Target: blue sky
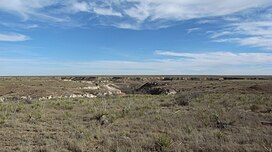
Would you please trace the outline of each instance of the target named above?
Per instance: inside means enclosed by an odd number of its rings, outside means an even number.
[[[0,75],[101,75],[108,74],[112,75],[159,74],[205,74],[218,75],[222,74],[249,75],[272,75],[272,0],[230,0],[226,1],[208,0],[115,0],[0,0]]]

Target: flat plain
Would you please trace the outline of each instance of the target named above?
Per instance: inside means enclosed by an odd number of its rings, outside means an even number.
[[[0,151],[38,151],[42,152],[65,151],[79,152],[84,151],[130,151],[134,152],[143,151],[220,151],[272,151],[272,77],[267,76],[138,76],[60,76],[56,77],[0,77]]]

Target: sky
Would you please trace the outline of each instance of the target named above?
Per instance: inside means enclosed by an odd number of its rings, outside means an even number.
[[[17,76],[72,75],[272,75],[272,0],[266,0],[157,0],[0,0],[0,76]]]

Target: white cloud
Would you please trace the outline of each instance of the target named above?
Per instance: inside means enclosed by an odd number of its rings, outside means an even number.
[[[250,8],[255,7],[271,4],[271,0],[230,0],[226,1],[210,0],[202,1],[204,0],[190,0],[192,1],[184,0],[128,0],[124,2],[134,2],[134,6],[125,10],[126,14],[133,18],[134,18],[140,21],[146,20],[148,17],[152,20],[160,19],[175,20],[185,20],[205,17],[218,16],[222,16],[227,15],[243,10]]]
[[[189,34],[195,31],[197,31],[201,29],[202,28],[189,28],[191,29],[187,29],[187,34]]]
[[[115,16],[122,17],[122,14],[113,10],[110,8],[94,8],[94,12],[99,15],[111,16]]]
[[[272,50],[272,36],[271,38],[267,37],[247,37],[249,38],[244,38],[238,39],[238,42],[243,45],[247,45],[251,46],[260,47],[264,48],[268,50]]]
[[[215,31],[209,35],[216,42],[233,42],[248,46],[259,47],[268,50],[272,50],[272,8],[263,13],[254,11],[254,8],[267,7],[272,6],[272,0],[229,0],[225,1],[213,0],[156,0],[105,0],[103,1],[91,0],[22,0],[0,0],[0,11],[20,15],[24,21],[33,20],[38,21],[31,24],[35,25],[28,28],[36,28],[38,23],[39,22],[45,22],[49,24],[64,26],[74,26],[89,25],[81,22],[88,22],[92,15],[100,15],[96,18],[99,24],[109,26],[113,26],[118,28],[138,30],[145,29],[154,29],[165,28],[170,26],[177,22],[194,19],[199,19],[195,22],[202,24],[218,24],[218,19],[212,17],[221,17],[222,21],[225,21],[225,27],[219,31]],[[86,20],[83,18],[76,18],[73,14],[82,12],[80,13],[86,13]],[[242,18],[236,13],[247,10],[248,11]],[[198,28],[189,28],[187,34],[200,29]],[[14,20],[15,24],[23,24]],[[105,18],[102,16],[108,16],[111,18]]]
[[[24,35],[15,33],[9,34],[1,34],[0,32],[0,41],[12,42],[25,41],[30,39],[29,37]]]
[[[138,61],[121,60],[107,60],[91,61],[73,62],[51,61],[44,59],[0,59],[0,69],[1,67],[0,75],[6,74],[10,70],[14,72],[16,68],[23,69],[31,69],[25,72],[31,72],[31,70],[35,69],[35,75],[42,74],[48,75],[53,74],[57,75],[72,74],[137,74],[227,74],[256,75],[261,74],[272,75],[272,53],[244,53],[222,52],[191,53],[184,53],[169,51],[155,51],[155,54],[166,59],[158,59]],[[59,69],[57,70],[47,70],[50,68]],[[7,72],[2,73],[3,70]],[[23,75],[24,71],[22,71]]]
[[[245,22],[233,24],[230,25],[234,27],[233,31],[240,34],[244,34],[252,36],[261,36],[272,37],[272,17],[270,21],[259,21]]]
[[[226,21],[233,21],[231,22],[239,21],[241,19],[234,17],[224,17],[223,19]]]
[[[35,19],[40,21],[42,20],[54,22],[67,22],[77,20],[71,13],[76,13],[83,12],[91,14],[96,14],[106,16],[110,16],[123,17],[125,20],[120,21],[119,19],[109,21],[101,19],[110,25],[127,24],[133,24],[132,22],[139,24],[139,28],[144,28],[145,23],[158,22],[161,20],[166,21],[178,21],[211,17],[215,17],[228,15],[251,8],[272,5],[271,0],[229,0],[225,1],[213,0],[172,0],[108,0],[101,1],[95,0],[23,0],[0,0],[0,11],[3,11],[22,16],[24,20]],[[234,21],[234,18],[227,18],[225,19]],[[165,26],[156,24],[159,28]],[[165,24],[161,22],[160,22],[160,24]]]
[[[214,31],[209,33],[214,42],[227,42],[236,43],[244,46],[257,47],[267,51],[272,50],[272,9],[270,4],[270,8],[268,4],[268,7],[256,9],[258,8],[248,10],[243,12],[244,13],[229,15],[231,16],[223,17],[223,18],[222,24],[223,22],[225,26],[219,25],[220,26],[219,30]]]
[[[196,63],[200,65],[213,66],[234,65],[249,65],[268,64],[272,64],[272,53],[242,53],[222,52],[218,52],[198,53],[180,53],[169,51],[155,51],[155,54],[159,55],[168,56],[182,57],[183,59],[181,60],[185,61],[196,64]]]
[[[53,6],[51,5],[57,4],[57,1],[51,0],[38,0],[40,1],[34,0],[1,0],[0,3],[0,10],[21,15],[24,19],[28,19],[30,14],[31,15],[40,14],[38,11],[43,8],[49,6]]]
[[[211,38],[215,39],[216,38],[224,36],[234,34],[232,32],[228,31],[224,31],[222,32],[212,32]]]
[[[10,22],[4,22],[4,21],[0,23],[0,25],[10,28],[19,29],[17,28],[24,29],[34,29],[39,27],[39,25],[35,24],[21,23],[16,23],[18,24]]]
[[[139,24],[135,24],[125,23],[119,23],[112,25],[114,26],[121,29],[129,29],[136,30],[140,30]]]
[[[212,24],[217,22],[217,20],[213,20],[209,19],[211,20],[203,19],[205,20],[201,20],[196,23],[201,24]]]
[[[40,26],[36,24],[31,24],[33,25],[28,25],[22,28],[30,29],[37,28]]]
[[[90,11],[90,7],[88,3],[83,1],[84,2],[74,2],[70,4],[71,6],[71,8],[70,9],[75,12],[89,12]]]
[[[238,23],[230,24],[228,28],[224,29],[222,29],[226,31],[216,32],[211,35],[211,38],[216,39],[213,41],[218,42],[234,42],[238,43],[242,45],[246,45],[250,46],[263,48],[267,50],[272,50],[272,19],[271,17],[271,21],[258,21],[242,22]]]

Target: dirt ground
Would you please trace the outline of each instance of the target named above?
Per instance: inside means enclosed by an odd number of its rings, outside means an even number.
[[[182,78],[178,76],[172,77],[147,76],[135,77],[0,77],[0,151],[40,151],[44,152],[65,151],[79,152],[84,151],[167,151],[268,151],[272,151],[272,81],[270,77],[226,77],[231,79],[219,77],[207,77],[203,76]]]

